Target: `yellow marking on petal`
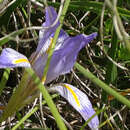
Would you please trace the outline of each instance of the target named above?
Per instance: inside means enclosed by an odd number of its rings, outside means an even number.
[[[65,87],[70,91],[74,98],[78,106],[80,107],[80,103],[78,98],[76,94],[73,90],[72,88],[65,84],[62,85]]]
[[[46,51],[47,55],[49,53],[51,48],[52,48],[53,38],[51,36],[50,40],[50,44],[47,50]]]
[[[12,62],[15,64],[26,62],[28,63],[30,62],[26,59],[23,58],[15,60]]]

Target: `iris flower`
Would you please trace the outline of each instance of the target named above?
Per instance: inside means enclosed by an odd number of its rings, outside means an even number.
[[[80,50],[84,47],[90,42],[97,36],[97,33],[93,33],[87,36],[83,34],[78,35],[74,37],[70,37],[62,28],[59,35],[59,36],[57,40],[55,48],[50,64],[46,79],[45,84],[49,83],[61,75],[63,75],[70,72],[76,60],[78,54]],[[42,78],[43,72],[47,61],[48,55],[49,50],[52,44],[52,42],[56,29],[59,25],[59,20],[53,27],[47,28],[43,28],[39,33],[39,41],[38,46],[36,50],[32,55],[30,61],[22,54],[10,48],[4,48],[0,56],[0,68],[6,68],[25,67],[32,67],[37,75],[38,75],[41,80]],[[94,109],[92,107],[91,103],[86,95],[81,91],[75,87],[69,84],[63,83],[55,85],[49,90],[56,91],[70,103],[73,107],[73,108],[77,110],[86,121],[95,113]],[[51,6],[45,8],[46,14],[45,13],[46,20],[42,26],[47,27],[53,24],[57,17],[57,14],[53,7],[49,7]],[[91,129],[98,129],[99,121],[97,116],[95,116],[88,124]]]

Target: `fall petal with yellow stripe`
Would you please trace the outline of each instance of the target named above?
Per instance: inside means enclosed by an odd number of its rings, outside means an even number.
[[[31,67],[31,66],[27,58],[25,58],[27,57],[18,52],[13,49],[9,48],[5,48],[5,50],[4,48],[0,56],[0,68],[7,68],[22,67]]]
[[[61,96],[65,98],[73,107],[75,109],[79,112],[86,122],[93,114],[94,116],[95,112],[93,108],[91,103],[86,94],[85,94],[77,88],[69,84],[63,83],[61,83],[54,86],[55,87],[50,88],[50,90],[58,92]],[[88,124],[91,129],[94,130],[98,130],[99,121],[97,116],[95,116]]]

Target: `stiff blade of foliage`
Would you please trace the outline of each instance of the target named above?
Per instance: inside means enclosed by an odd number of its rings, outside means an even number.
[[[70,5],[71,7],[71,3],[73,5],[82,6],[80,7],[85,7],[86,10],[86,7],[90,7],[90,9],[95,11],[95,12],[99,11],[97,12],[101,12],[102,8],[104,3],[103,2],[91,1],[79,1],[81,2],[77,1],[74,1],[70,3]],[[118,7],[118,12],[119,10],[120,15],[125,16],[130,18],[130,11],[129,10]],[[108,9],[107,10],[108,12]]]
[[[60,25],[59,26],[56,30],[53,41],[52,45],[49,51],[48,57],[45,68],[44,69],[43,75],[42,82],[45,82],[47,74],[49,67],[50,62],[55,48],[56,42],[58,38],[60,31],[62,27],[64,18],[68,8],[70,1],[71,0],[67,0],[66,2],[65,0],[64,6],[62,10],[62,11],[59,21],[60,21]],[[45,90],[45,86],[41,86],[43,87],[39,87],[40,91],[41,91],[43,96],[51,110],[52,113],[56,120],[58,125],[61,130],[65,130],[66,128],[60,117],[60,115],[59,115],[57,110],[48,93],[46,89]]]
[[[31,76],[25,71],[23,75],[22,79],[17,89],[16,90],[16,91],[12,96],[9,101],[6,107],[5,108],[5,109],[1,117],[0,118],[0,122],[4,121],[5,120],[10,116],[11,116],[22,107],[20,106],[23,106],[23,103],[26,98],[27,94],[30,95],[28,94],[32,93],[33,89],[33,88],[37,88],[34,86],[36,86],[32,80],[31,81]],[[29,91],[28,88],[31,88],[32,90]]]
[[[49,67],[50,62],[55,48],[56,42],[58,38],[60,31],[62,27],[64,18],[68,8],[70,1],[71,0],[67,0],[66,2],[65,0],[64,6],[62,10],[62,12],[59,20],[60,22],[60,24],[56,30],[53,40],[52,46],[51,47],[49,51],[47,63],[46,61],[46,65],[44,69],[42,81],[44,82],[46,79],[47,74]]]
[[[130,108],[130,101],[128,99],[121,95],[117,92],[111,88],[106,84],[95,76],[89,71],[80,65],[81,64],[76,63],[75,66],[84,76],[90,79],[90,80],[101,88],[109,94],[112,95],[119,101],[125,105]]]
[[[69,10],[72,10],[83,9],[87,11],[91,11],[99,14],[100,13],[101,13],[103,5],[103,2],[91,1],[72,1],[71,3],[70,1]],[[118,7],[117,8],[118,10],[120,15],[123,16],[130,18],[130,11],[129,10]],[[53,3],[48,1],[48,5],[53,5],[51,6],[59,7],[60,5],[60,3],[58,2]],[[105,11],[110,11],[108,9]]]
[[[105,80],[106,78],[106,82],[109,86],[109,84],[115,84],[117,76],[117,66],[114,64],[109,60],[108,59],[107,66],[106,76]],[[115,62],[116,58],[118,44],[117,41],[117,36],[115,31],[113,28],[111,43],[111,47],[108,51],[108,54]],[[107,93],[103,91],[102,94],[102,98],[104,102],[107,102],[108,97],[107,99]]]
[[[111,84],[115,83],[115,81],[117,77],[117,66],[110,61],[108,61],[107,66],[106,82],[108,84],[113,83]],[[111,47],[108,52],[108,55],[115,61],[116,61],[116,57],[117,51],[118,47],[117,49],[118,45],[117,40],[117,36],[115,31],[113,28],[111,43]]]
[[[52,114],[54,117],[56,121],[58,126],[60,129],[61,130],[66,130],[66,128],[64,124],[62,119],[61,118],[59,113],[56,107],[51,98],[51,97],[45,87],[45,85],[44,87],[40,80],[36,75],[34,71],[30,68],[28,69],[26,69],[28,73],[32,75],[32,79],[34,80],[35,84],[37,84],[37,86],[41,92],[49,107],[52,113]]]
[[[10,69],[5,69],[1,80],[0,83],[0,96],[2,92],[6,85],[7,81],[9,77],[10,71]]]

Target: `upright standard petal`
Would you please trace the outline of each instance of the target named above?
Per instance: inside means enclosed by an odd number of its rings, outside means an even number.
[[[41,55],[45,53],[46,53],[46,52],[49,48],[50,47],[52,42],[51,41],[53,38],[55,34],[55,32],[56,28],[54,31],[51,29],[48,30],[47,29],[45,34],[40,34],[42,30],[40,31],[39,36],[39,41],[38,46],[36,50],[36,53],[40,53]],[[56,43],[55,50],[57,50],[62,46],[63,46],[65,40],[69,37],[64,31],[65,30],[61,30],[58,38]]]
[[[53,54],[50,64],[49,70],[48,71],[47,78],[45,83],[48,83],[55,79],[60,75],[62,75],[68,73],[69,73],[73,66],[76,60],[78,54],[81,49],[96,37],[97,33],[94,33],[87,36],[82,34],[74,37],[69,37],[62,41],[63,39],[60,41],[64,42],[58,46],[58,44],[57,43],[57,47]],[[39,77],[42,78],[43,73],[44,69],[47,59],[47,53],[45,54],[40,56],[35,62],[32,66]]]
[[[6,48],[4,49],[3,49],[1,54],[0,57],[0,68],[7,68],[22,67],[31,67],[29,62],[27,58],[23,55],[16,51],[10,48]]]
[[[54,8],[55,7],[49,6],[45,8],[45,15],[46,19],[45,23],[43,23],[44,28],[45,27],[49,26],[53,24],[57,17],[57,14]],[[57,27],[59,24],[59,20],[55,26]]]
[[[55,86],[51,88],[50,89],[50,90],[55,91],[56,91],[70,103],[73,107],[75,109],[81,114],[85,121],[87,121],[91,116],[95,114],[95,112],[91,104],[91,103],[86,94],[85,94],[75,87],[69,84],[60,84]],[[88,124],[91,129],[94,130],[98,130],[99,121],[97,116],[95,116]]]
[[[49,47],[51,42],[50,39],[53,38],[55,33],[56,29],[59,25],[59,23],[60,25],[59,20],[54,26],[46,29],[47,28],[43,28],[43,29],[39,31],[39,41],[38,46],[36,52],[45,53],[45,52]],[[50,6],[48,7],[46,7],[45,10],[45,15],[46,19],[42,26],[45,27],[47,27],[53,24],[57,17],[57,14],[54,8]],[[61,29],[59,36],[58,41],[57,39],[57,43],[56,47],[58,44],[58,46],[64,42],[60,42],[62,41],[68,37],[68,35],[62,30]]]

